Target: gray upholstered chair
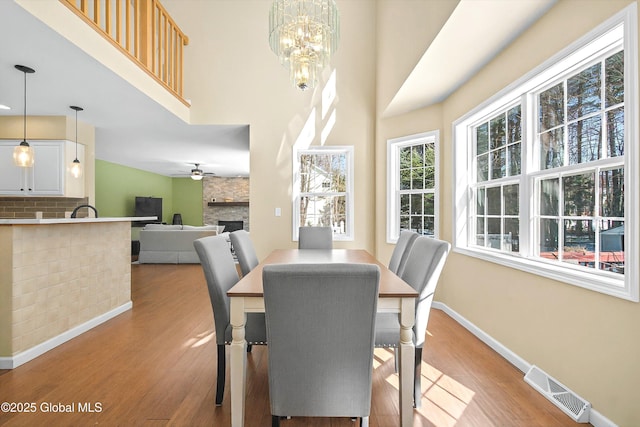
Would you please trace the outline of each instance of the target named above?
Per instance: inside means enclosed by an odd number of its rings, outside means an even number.
[[[327,417],[361,417],[363,425],[367,425],[371,404],[372,371],[375,317],[377,304],[380,272],[378,266],[371,264],[294,264],[266,265],[263,270],[263,279],[268,345],[268,369],[272,424],[278,426],[280,416]]]
[[[326,227],[306,226],[304,227],[299,227],[299,236],[298,245],[299,249],[333,249],[333,233],[331,227]]]
[[[216,405],[221,405],[223,399],[226,369],[226,356],[225,345],[231,344],[230,307],[230,302],[226,292],[239,281],[238,273],[225,236],[212,236],[195,240],[193,244],[200,259],[207,284],[214,317],[217,351],[217,382]],[[266,331],[264,313],[249,313],[247,317],[245,338],[249,345],[248,352],[252,344],[266,344]]]
[[[254,267],[258,265],[259,261],[257,257],[253,243],[248,232],[244,230],[238,230],[233,232],[229,235],[231,243],[235,251],[241,270],[243,276],[249,273]]]
[[[415,240],[419,236],[417,232],[406,230],[402,230],[398,239],[390,260],[388,268],[393,272],[399,276],[401,276],[405,266],[411,248]]]
[[[421,401],[421,367],[422,353],[431,306],[436,287],[451,246],[448,242],[424,236],[418,236],[415,240],[409,252],[405,267],[400,277],[417,291],[419,295],[416,304],[414,332],[415,358],[414,407],[420,407]],[[389,313],[379,313],[376,319],[376,333],[375,346],[398,348],[399,344],[399,334],[400,324],[398,315]]]

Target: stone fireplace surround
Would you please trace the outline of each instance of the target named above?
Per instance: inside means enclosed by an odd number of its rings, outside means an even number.
[[[243,229],[249,232],[250,228],[249,208],[248,204],[249,200],[249,177],[213,177],[204,177],[203,182],[203,224],[208,225],[218,225],[218,220],[227,221],[243,221]],[[236,202],[243,202],[247,205],[240,204]],[[215,206],[209,205],[215,201]],[[227,206],[224,202],[230,202]]]

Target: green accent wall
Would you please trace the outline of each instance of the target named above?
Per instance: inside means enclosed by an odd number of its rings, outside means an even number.
[[[188,178],[172,178],[173,208],[173,213],[180,213],[182,218],[183,224],[194,225],[203,225],[203,188],[202,181],[196,181]]]
[[[196,225],[202,225],[202,182],[192,180],[188,178],[172,178],[157,174],[100,160],[95,160],[95,205],[101,217],[111,217],[134,216],[136,196],[146,196],[159,197],[163,199],[163,209],[162,222],[171,223],[174,213],[181,213],[183,224]]]

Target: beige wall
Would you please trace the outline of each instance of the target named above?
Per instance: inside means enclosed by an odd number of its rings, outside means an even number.
[[[27,141],[38,140],[63,140],[76,141],[75,126],[75,113],[70,113],[74,116],[27,116]],[[95,204],[95,127],[78,120],[78,142],[85,146],[85,158],[83,164],[83,175],[85,182],[85,195],[91,204]],[[16,140],[17,144],[24,138],[24,124],[22,116],[0,116],[0,140]]]
[[[271,2],[262,0],[224,1],[166,0],[163,4],[189,37],[190,43],[185,54],[185,96],[192,101],[191,118],[193,123],[250,124],[251,163],[250,208],[252,236],[260,259],[276,248],[295,247],[292,237],[292,146],[299,138],[304,125],[310,119],[313,145],[319,145],[321,132],[329,120],[321,116],[321,84],[313,91],[301,92],[290,85],[287,71],[271,51],[268,42],[268,19]],[[327,139],[326,145],[353,145],[355,149],[355,211],[357,220],[355,224],[355,241],[336,243],[337,247],[358,247],[373,250],[374,240],[374,171],[372,167],[374,156],[375,70],[375,3],[368,0],[351,0],[340,3],[341,25],[341,42],[332,62],[336,72],[337,96],[329,113],[335,108],[336,122]],[[275,207],[282,208],[282,217],[274,217]]]
[[[416,1],[408,0],[377,0],[377,33],[384,36],[377,38],[377,64],[376,68],[377,80],[377,94],[376,101],[378,113],[382,114],[411,72],[423,56],[425,50],[433,41],[438,33],[458,4],[460,0]]]
[[[528,362],[537,365],[593,404],[594,409],[620,426],[640,426],[640,412],[637,405],[640,382],[640,305],[459,254],[454,252],[448,259],[436,297]],[[385,171],[386,139],[437,129],[441,131],[441,207],[440,212],[441,236],[450,242],[452,237],[452,122],[534,68],[632,2],[628,0],[561,0],[549,12],[442,104],[378,122],[376,167],[378,171]],[[381,240],[385,230],[385,182],[378,177],[376,184],[376,230],[379,259],[388,258],[392,248]]]

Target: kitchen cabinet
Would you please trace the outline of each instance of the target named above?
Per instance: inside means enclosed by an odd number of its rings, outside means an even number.
[[[13,165],[13,149],[20,141],[0,141],[0,195],[39,196],[51,196],[84,197],[84,178],[74,178],[70,173],[67,163],[71,163],[75,157],[75,143],[68,141],[28,141],[34,150],[34,165],[30,168],[21,168]],[[78,158],[84,166],[84,146],[78,143]]]

